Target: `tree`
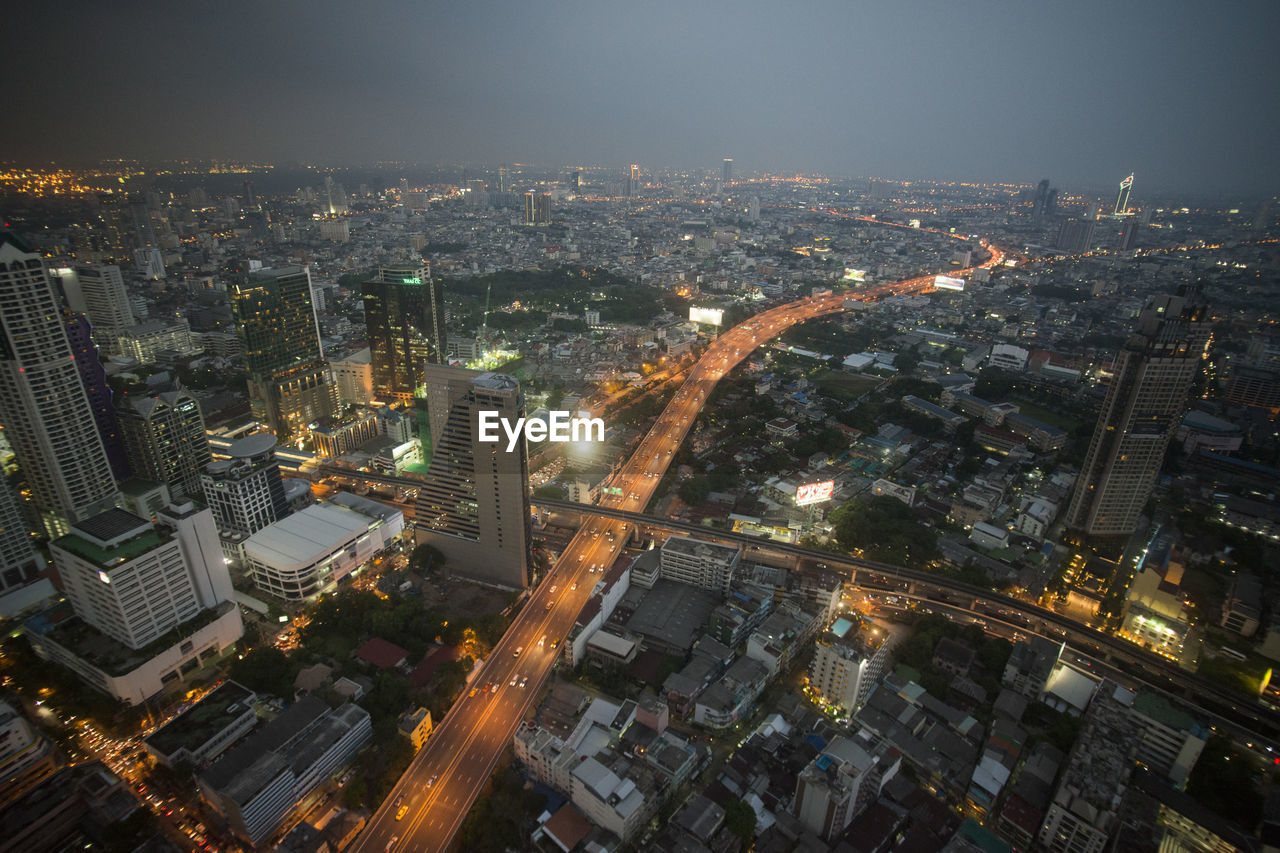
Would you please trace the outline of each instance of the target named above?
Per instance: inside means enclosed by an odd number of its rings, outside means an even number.
[[[832,512],[830,518],[838,542],[848,550],[859,549],[874,559],[908,565],[924,565],[938,554],[935,532],[919,524],[913,512],[901,502],[889,496],[877,496],[868,501],[850,500]]]
[[[1186,790],[1188,795],[1210,810],[1245,827],[1255,827],[1262,816],[1263,797],[1258,786],[1258,768],[1251,753],[1237,748],[1230,738],[1216,733],[1210,738],[1190,774]]]
[[[241,658],[233,662],[229,669],[229,678],[252,690],[284,698],[292,697],[297,668],[282,651],[273,646],[262,646],[251,650]]]
[[[427,543],[421,543],[415,547],[410,560],[410,566],[415,570],[423,574],[433,569],[438,571],[446,565],[446,558],[441,550]]]
[[[744,841],[748,841],[755,835],[756,815],[752,807],[743,800],[737,799],[728,802],[725,806],[725,826],[733,834]]]
[[[678,489],[678,495],[685,504],[695,506],[707,500],[711,490],[710,485],[706,477],[694,477],[682,482]]]

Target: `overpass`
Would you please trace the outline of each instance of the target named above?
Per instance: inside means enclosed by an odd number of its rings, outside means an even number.
[[[1280,748],[1280,715],[1245,694],[1231,694],[1221,685],[1184,670],[1168,660],[1124,640],[1089,627],[1055,611],[985,588],[922,570],[889,564],[718,528],[651,516],[640,512],[557,499],[536,498],[531,504],[554,512],[609,519],[630,523],[637,530],[660,530],[737,545],[759,557],[767,554],[844,573],[857,588],[860,572],[863,585],[882,589],[885,582],[903,591],[947,596],[940,602],[952,606],[961,605],[970,612],[976,599],[1026,619],[1028,628],[1057,629],[1076,652],[1095,657],[1111,658],[1142,669],[1142,674],[1125,669],[1126,674],[1157,689],[1198,705],[1222,726],[1237,730],[1248,739]],[[363,472],[327,465],[318,469],[319,473],[412,489],[421,483],[411,478]]]

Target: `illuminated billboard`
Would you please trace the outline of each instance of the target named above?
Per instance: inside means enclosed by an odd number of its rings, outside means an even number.
[[[690,307],[689,314],[689,321],[697,323],[704,323],[719,326],[722,324],[723,310],[716,308],[706,308]]]
[[[943,275],[937,275],[935,278],[935,288],[956,291],[963,291],[965,288],[965,279],[951,277]]]
[[[843,279],[846,281],[864,281],[867,271],[853,268],[845,267]]]
[[[796,492],[796,506],[804,506],[819,503],[831,500],[834,490],[834,481],[823,481],[814,483],[798,485]]]

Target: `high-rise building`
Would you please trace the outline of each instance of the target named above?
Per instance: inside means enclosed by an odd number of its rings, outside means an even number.
[[[166,274],[162,253],[157,247],[142,247],[134,250],[134,261],[137,271],[147,279],[155,281],[164,279]]]
[[[309,270],[305,267],[287,266],[250,272],[246,280],[233,286],[230,296],[248,375],[248,385],[253,415],[267,425],[281,441],[290,441],[306,433],[310,424],[332,416],[336,410],[336,392],[329,369],[323,358],[317,321],[313,306]]]
[[[829,630],[818,638],[809,672],[810,684],[832,707],[842,709],[848,715],[860,709],[883,673],[892,649],[891,636],[880,629],[869,626],[860,631],[854,620],[841,617],[836,619]]]
[[[525,211],[524,224],[531,225],[549,224],[551,220],[551,194],[530,191],[524,195]]]
[[[76,615],[102,633],[134,650],[142,649],[174,627],[234,596],[229,574],[223,560],[212,513],[188,503],[163,512],[158,524],[116,508],[72,525],[71,532],[51,543],[51,552]]]
[[[167,486],[172,499],[194,498],[204,500],[200,477],[212,460],[211,452],[199,403],[191,394],[179,388],[148,396],[131,396],[124,399],[118,413],[121,432],[131,468],[135,475]]]
[[[377,275],[362,285],[368,341],[372,352],[373,389],[376,396],[411,402],[417,389],[422,383],[422,368],[427,363],[444,363],[447,338],[442,282],[432,279],[427,264],[381,267]]]
[[[288,515],[289,511],[275,450],[276,441],[270,434],[259,434],[235,441],[227,452],[230,458],[215,460],[207,465],[200,479],[205,501],[214,514],[219,529],[249,535]]]
[[[1122,251],[1130,251],[1136,247],[1137,235],[1140,226],[1137,218],[1130,218],[1124,224],[1122,229],[1121,246]]]
[[[128,293],[118,266],[81,264],[74,268],[58,267],[50,270],[50,274],[60,285],[68,307],[73,311],[86,315],[92,326],[93,338],[101,349],[111,355],[119,354],[118,338],[135,324]]]
[[[1067,219],[1061,223],[1055,244],[1057,248],[1073,254],[1077,254],[1092,251],[1096,225],[1093,220]]]
[[[1131,190],[1134,179],[1134,175],[1132,174],[1120,182],[1118,195],[1113,214],[1117,216],[1126,215],[1128,211],[1128,204]]]
[[[41,258],[10,233],[0,232],[0,343],[0,418],[49,535],[58,535],[67,529],[68,524],[97,514],[116,505],[119,494],[67,336],[53,283],[46,275]]]
[[[1207,347],[1210,329],[1206,307],[1198,287],[1182,287],[1176,296],[1164,295],[1150,299],[1141,313],[1134,333],[1116,356],[1112,379],[1071,501],[1067,519],[1068,529],[1086,538],[1127,537],[1132,531],[1150,495],[1172,435],[1186,406],[1189,392]]]
[[[517,381],[508,375],[430,364],[425,367],[426,403],[431,448],[429,468],[415,508],[419,542],[428,542],[444,552],[455,572],[508,587],[522,588],[528,584],[531,527],[526,448],[523,440],[508,453],[505,442],[479,442],[478,417],[480,411],[492,411],[512,423],[524,416],[524,399]]]
[[[1047,206],[1050,187],[1050,183],[1048,179],[1042,179],[1037,186],[1033,197],[1032,212],[1033,217],[1040,218],[1047,212]]]
[[[733,183],[733,172],[734,162],[732,158],[723,158],[722,165],[721,180],[726,185]]]
[[[91,326],[84,314],[64,310],[63,317],[68,340],[92,413],[95,423],[115,479],[119,482],[126,480],[131,474],[110,389],[97,347],[91,337]]]
[[[574,193],[579,193],[581,186],[581,170],[573,170],[570,175],[569,186]]]

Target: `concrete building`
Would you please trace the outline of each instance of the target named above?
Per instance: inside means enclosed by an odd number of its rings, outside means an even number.
[[[230,288],[228,293],[242,343],[244,360],[249,376],[248,386],[253,415],[269,427],[281,441],[289,441],[304,433],[310,423],[333,416],[338,401],[331,373],[323,358],[313,301],[308,267],[286,266],[281,268],[256,270]]]
[[[337,458],[357,450],[377,438],[380,433],[378,419],[372,412],[337,424],[317,425],[310,430],[316,453],[320,456],[328,458]]]
[[[1068,511],[1066,523],[1077,539],[1121,541],[1132,533],[1151,493],[1170,440],[1187,403],[1189,392],[1207,347],[1210,330],[1208,310],[1198,288],[1181,288],[1176,296],[1161,296],[1150,299],[1140,314],[1136,330],[1118,354],[1107,393]]]
[[[46,275],[42,260],[9,232],[0,232],[0,303],[6,307],[0,314],[0,422],[19,462],[47,533],[53,537],[67,532],[71,523],[91,517],[118,504],[120,498],[111,467],[71,350],[52,282]]]
[[[219,685],[196,702],[143,740],[143,748],[160,763],[172,769],[181,762],[197,766],[209,763],[254,728],[259,722],[254,710],[256,694],[236,682],[228,680]]]
[[[54,773],[60,764],[52,744],[16,710],[13,704],[7,701],[0,701],[0,808],[7,805]]]
[[[1118,808],[1132,772],[1140,739],[1139,730],[1130,713],[1131,693],[1111,682],[1103,682],[1089,707],[1038,835],[1039,845],[1048,853],[1102,853],[1117,824]]]
[[[50,544],[52,555],[65,587],[67,602],[26,621],[27,636],[37,654],[75,671],[87,684],[132,705],[145,700],[214,662],[240,639],[243,629],[211,512],[188,502],[159,511],[156,523],[116,508],[74,525],[71,532]]]
[[[373,382],[372,349],[367,347],[353,353],[342,359],[331,361],[330,366],[336,387],[340,405],[345,406],[350,405],[367,406],[374,397]]]
[[[225,819],[234,833],[254,846],[270,836],[293,808],[355,754],[372,737],[370,714],[351,702],[332,710],[320,699],[307,695],[256,731],[197,777],[202,799]]]
[[[426,363],[444,364],[448,339],[442,281],[432,278],[429,265],[421,264],[381,267],[373,278],[363,283],[361,289],[365,311],[367,334],[372,350],[373,392],[379,398],[411,403],[423,380],[422,369]]]
[[[214,514],[220,530],[237,532],[247,536],[288,515],[283,482],[275,452],[276,440],[273,435],[263,433],[234,441],[228,451],[229,458],[216,460],[207,466],[201,478],[202,490],[207,504]]]
[[[28,524],[22,518],[15,494],[6,482],[0,482],[0,616],[9,617],[29,604],[21,593],[23,588],[38,581],[45,567],[44,560],[35,549]],[[45,581],[49,593],[53,592],[51,584]]]
[[[166,358],[171,354],[188,355],[198,351],[186,320],[181,318],[169,320],[156,319],[135,325],[117,335],[117,351],[120,356],[132,359],[142,364],[151,364]]]
[[[818,637],[809,671],[809,681],[811,688],[818,692],[827,704],[843,711],[846,716],[858,710],[865,702],[875,684],[883,674],[889,661],[893,645],[887,632],[869,625],[859,628],[854,620],[839,616],[828,631]]]
[[[418,410],[418,417],[428,417],[430,448],[424,447],[424,461],[429,467],[416,507],[417,539],[439,548],[449,561],[452,571],[508,588],[522,588],[527,585],[530,556],[531,518],[528,484],[527,448],[522,440],[508,453],[505,443],[479,441],[478,412],[490,411],[512,423],[524,416],[524,399],[517,381],[508,375],[430,364],[423,370],[427,389],[426,408]]]
[[[715,591],[725,595],[729,593],[734,571],[737,567],[741,556],[741,548],[680,536],[670,536],[661,548],[660,569],[663,578]]]
[[[1241,574],[1233,578],[1229,592],[1223,604],[1221,626],[1243,637],[1252,637],[1258,631],[1262,609],[1262,584],[1255,575]]]
[[[1135,759],[1152,772],[1165,779],[1179,791],[1185,788],[1189,775],[1205,746],[1210,733],[1206,726],[1198,722],[1189,714],[1175,707],[1161,695],[1150,691],[1143,691],[1134,695],[1131,706],[1132,718],[1138,725],[1142,734]]]
[[[873,747],[865,740],[837,736],[801,771],[797,779],[795,796],[792,807],[795,815],[804,827],[826,841],[832,841],[878,796],[884,785],[896,775],[901,760]]]
[[[60,283],[68,305],[72,311],[85,314],[92,324],[94,340],[102,350],[112,355],[122,354],[117,344],[119,337],[136,324],[130,306],[130,299],[119,268],[115,265],[81,264],[72,269],[59,268],[51,271]]]
[[[245,560],[258,588],[277,597],[295,601],[308,599],[325,591],[391,544],[404,530],[404,519],[400,511],[379,502],[340,492],[326,503],[307,507],[267,526],[249,536],[244,545]]]
[[[150,396],[131,396],[124,399],[118,411],[121,435],[130,466],[135,476],[166,485],[172,499],[192,498],[203,499],[202,473],[212,460],[212,456],[199,403],[195,398],[180,388]]]

